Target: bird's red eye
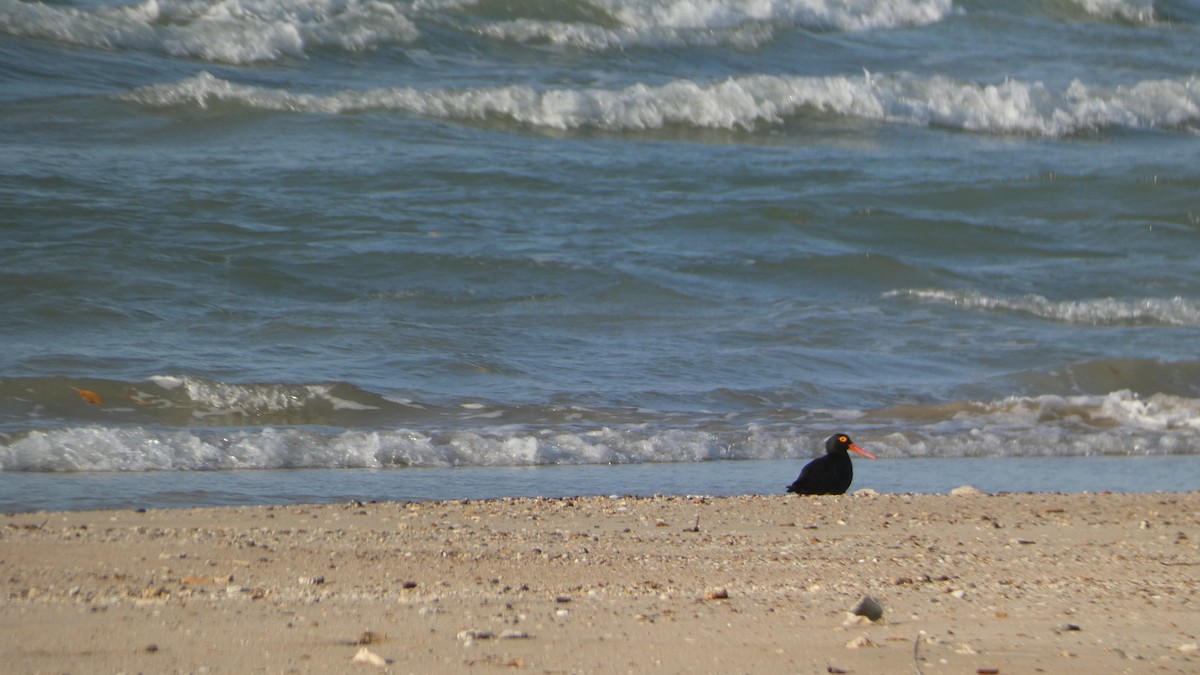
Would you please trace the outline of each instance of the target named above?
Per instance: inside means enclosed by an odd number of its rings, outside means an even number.
[[[845,436],[840,436],[839,439],[840,442],[847,442],[848,440],[849,439]]]

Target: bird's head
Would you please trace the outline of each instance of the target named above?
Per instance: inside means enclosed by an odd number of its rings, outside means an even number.
[[[875,455],[863,449],[855,444],[847,434],[839,433],[828,438],[825,445],[828,453],[845,453],[848,451],[853,451],[870,459],[878,459]]]

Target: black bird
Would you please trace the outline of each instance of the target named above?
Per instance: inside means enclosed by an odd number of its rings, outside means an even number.
[[[853,467],[848,452],[850,450],[874,460],[876,456],[854,444],[847,435],[839,433],[829,437],[825,443],[826,453],[804,466],[798,478],[787,488],[787,492],[810,495],[844,494],[851,484],[853,476]]]

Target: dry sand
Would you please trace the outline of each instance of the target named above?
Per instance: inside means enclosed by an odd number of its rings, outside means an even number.
[[[12,514],[0,517],[1,671],[8,673],[498,672],[573,673],[1200,673],[1200,493],[1179,494],[1012,494],[586,498]],[[848,614],[865,594],[877,599],[885,612],[877,623]]]

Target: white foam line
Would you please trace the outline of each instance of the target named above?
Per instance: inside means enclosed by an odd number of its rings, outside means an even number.
[[[1048,319],[1070,323],[1099,325],[1138,322],[1152,322],[1168,325],[1187,326],[1200,325],[1200,304],[1182,297],[1121,300],[1110,298],[1083,300],[1053,301],[1041,295],[1030,294],[1014,298],[995,297],[976,291],[955,291],[931,289],[908,289],[887,292],[884,297],[908,297],[923,301],[947,304],[972,310],[1021,312]]]

